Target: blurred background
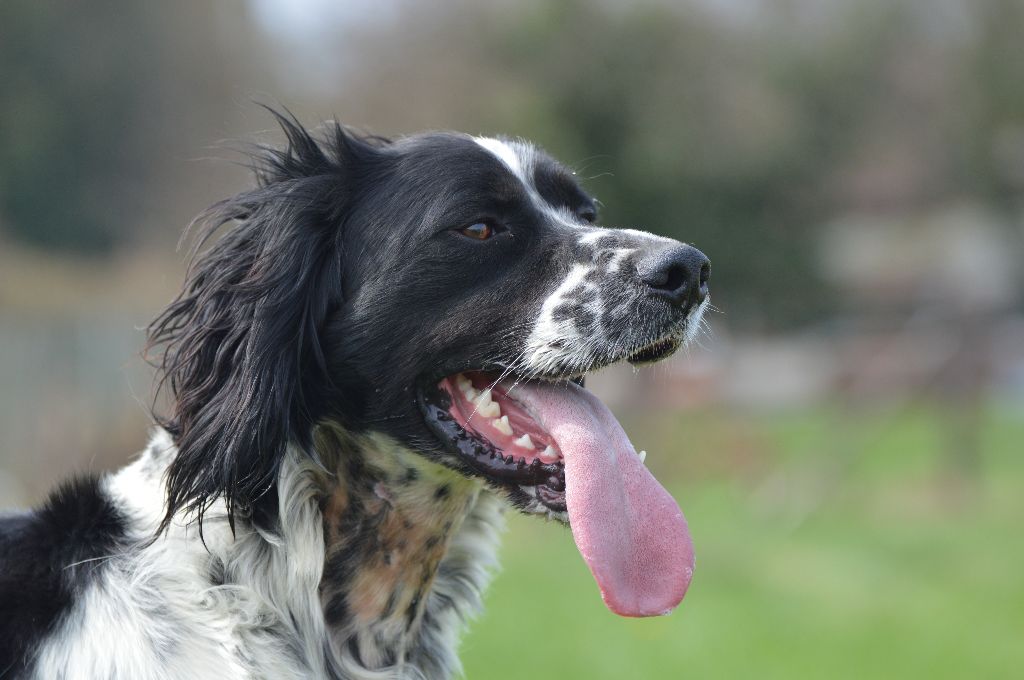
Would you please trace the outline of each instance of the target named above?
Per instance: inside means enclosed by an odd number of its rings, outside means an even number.
[[[145,325],[177,291],[184,268],[177,241],[192,215],[250,182],[230,142],[281,139],[254,100],[286,105],[309,125],[330,117],[387,136],[437,127],[529,137],[572,166],[603,204],[602,223],[648,229],[694,243],[712,258],[714,315],[699,345],[652,369],[612,368],[591,380],[688,515],[698,552],[698,569],[684,605],[668,619],[631,621],[607,613],[566,529],[513,517],[499,578],[462,649],[469,678],[898,677],[1012,677],[1024,668],[1024,46],[1024,4],[1019,0],[785,0],[413,2],[409,0],[191,0],[178,2],[5,0],[0,8],[0,508],[36,503],[56,479],[73,471],[119,467],[142,445],[149,422],[152,374],[139,356]]]

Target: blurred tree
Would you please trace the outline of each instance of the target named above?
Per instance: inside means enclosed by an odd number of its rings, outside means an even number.
[[[874,211],[907,212],[965,197],[1020,212],[1024,176],[1024,41],[1024,5],[1018,0],[875,0],[823,3],[807,0],[739,5],[698,0],[687,2],[594,3],[582,0],[427,4],[392,0],[382,18],[369,18],[367,7],[328,12],[309,35],[284,31],[265,18],[319,8],[317,2],[284,5],[285,0],[155,3],[10,0],[0,6],[0,230],[39,246],[95,252],[156,233],[175,234],[189,216],[226,191],[210,179],[225,174],[184,163],[219,138],[248,136],[268,123],[244,103],[258,92],[286,103],[312,122],[329,113],[384,133],[444,127],[533,138],[577,169],[584,183],[605,203],[603,223],[649,229],[695,243],[712,258],[714,301],[738,328],[775,330],[825,318],[838,298],[817,270],[819,228],[838,213]]]
[[[960,71],[961,102],[967,118],[966,157],[959,169],[957,180],[998,204],[1019,212],[1024,206],[1024,80],[1024,41],[1020,38],[1024,27],[1024,4],[1018,0],[984,0],[976,6],[974,40],[969,41]]]
[[[65,0],[9,0],[0,6],[0,230],[37,247],[95,254],[151,236],[158,229],[176,238],[189,216],[204,207],[194,203],[170,225],[160,220],[170,212],[166,204],[178,203],[192,180],[184,162],[225,134],[224,120],[238,117],[248,86],[258,85],[250,75],[262,62],[260,36],[252,30],[242,0],[211,5],[197,0],[163,3],[104,0],[82,3]]]
[[[131,196],[115,190],[129,178],[144,178],[148,168],[141,158],[126,152],[142,143],[145,127],[133,124],[139,117],[139,101],[154,69],[151,44],[159,29],[145,3],[111,0],[94,3],[65,3],[28,0],[11,0],[0,5],[0,25],[4,34],[0,44],[0,64],[4,85],[0,93],[0,215],[9,232],[23,240],[43,246],[89,251],[109,249],[115,237],[113,204],[132,200]]]

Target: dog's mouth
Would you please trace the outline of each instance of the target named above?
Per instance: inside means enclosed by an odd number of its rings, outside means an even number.
[[[533,489],[537,500],[556,515],[567,511],[565,495],[565,462],[557,443],[530,408],[509,393],[522,394],[521,384],[499,380],[500,374],[480,371],[453,374],[440,381],[429,404],[428,421],[434,431],[463,462],[475,471],[495,481]]]
[[[650,474],[614,416],[600,400],[578,384],[568,381],[520,380],[484,370],[454,373],[420,391],[420,403],[429,427],[460,466],[518,494],[549,515],[569,523],[577,546],[600,587],[606,606],[624,617],[668,614],[681,601],[689,584],[694,563],[692,545],[685,519],[673,498]],[[636,364],[673,352],[679,342],[665,341],[640,350],[628,359]]]

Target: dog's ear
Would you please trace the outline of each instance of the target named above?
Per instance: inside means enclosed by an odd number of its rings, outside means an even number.
[[[149,347],[163,347],[161,387],[170,391],[171,415],[159,419],[175,440],[179,452],[167,471],[167,511],[161,530],[182,510],[201,521],[204,512],[218,497],[224,500],[233,531],[236,513],[248,513],[255,502],[273,488],[285,449],[291,441],[305,447],[331,389],[319,334],[333,306],[341,302],[341,256],[338,243],[348,196],[347,178],[369,153],[377,153],[377,142],[355,137],[338,125],[320,142],[291,117],[273,112],[288,138],[286,149],[259,148],[252,156],[258,187],[214,205],[196,220],[201,229],[183,291],[149,327]],[[220,227],[231,225],[212,246],[205,248]]]

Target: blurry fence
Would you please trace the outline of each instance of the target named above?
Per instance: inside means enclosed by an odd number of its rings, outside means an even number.
[[[129,453],[140,446],[148,419],[146,408],[150,399],[150,373],[139,354],[144,339],[142,331],[135,331],[139,320],[128,313],[96,313],[54,316],[0,309],[0,507],[31,502],[51,484],[54,478],[73,472],[106,468],[121,463]]]

